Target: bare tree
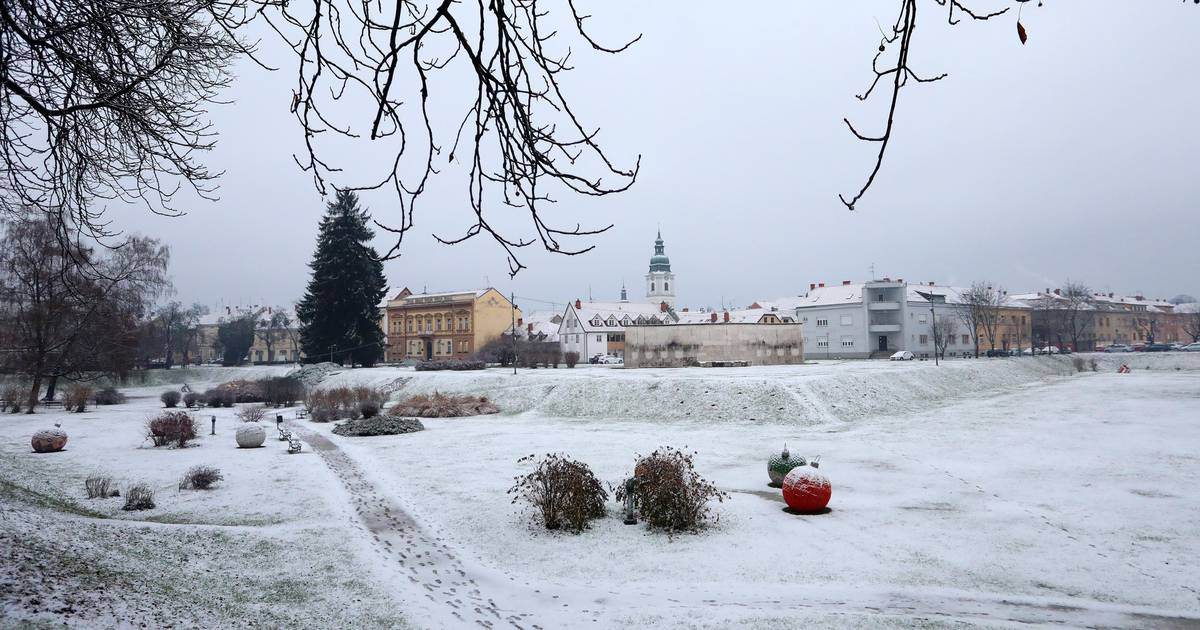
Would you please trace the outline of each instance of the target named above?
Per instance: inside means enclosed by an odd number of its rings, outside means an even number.
[[[1191,303],[1184,306],[1189,308],[1180,313],[1182,328],[1183,332],[1188,335],[1193,343],[1200,342],[1200,304]]]
[[[881,39],[872,63],[873,79],[865,91],[856,97],[861,101],[867,101],[881,84],[886,85],[885,89],[889,100],[882,132],[873,135],[860,132],[847,117],[843,119],[852,135],[859,140],[878,145],[873,167],[862,186],[850,198],[839,194],[839,198],[849,210],[854,210],[856,205],[872,185],[881,168],[893,132],[900,93],[910,83],[932,83],[946,78],[947,74],[921,75],[910,64],[910,51],[917,23],[918,0],[898,0],[899,10],[897,18],[885,30],[881,26]],[[1009,5],[994,11],[984,11],[973,8],[968,0],[933,0],[944,9],[948,26],[955,26],[965,19],[972,21],[987,21],[1003,16],[1013,18],[1019,40],[1023,45],[1028,37],[1018,11],[1009,12],[1014,6],[1019,9],[1030,0],[1007,0]],[[921,24],[934,24],[923,19]]]
[[[170,369],[173,365],[174,352],[178,351],[183,357],[184,363],[187,365],[190,353],[189,347],[198,333],[197,325],[201,316],[207,313],[207,307],[198,303],[186,308],[177,301],[172,301],[158,309],[155,318],[159,325],[166,368]]]
[[[103,365],[102,358],[114,353],[113,344],[135,343],[136,315],[144,310],[153,298],[167,287],[166,267],[169,256],[166,248],[153,239],[130,236],[124,246],[101,256],[75,245],[63,246],[52,222],[41,215],[4,222],[2,239],[6,246],[0,252],[0,302],[13,338],[13,352],[7,353],[13,369],[31,378],[28,408],[32,413],[45,378],[52,384],[60,377],[80,376]],[[83,273],[78,262],[99,271],[98,277]],[[113,330],[120,322],[128,322],[130,331]]]
[[[940,358],[944,359],[947,347],[954,338],[958,331],[957,323],[954,318],[943,316],[934,321],[932,328],[935,351]]]
[[[296,324],[285,310],[278,307],[261,310],[256,321],[256,336],[267,348],[267,362],[272,364],[275,360],[275,347],[277,343],[290,339],[294,339],[293,329],[296,328]]]
[[[974,341],[974,356],[979,357],[980,334],[987,338],[990,348],[995,350],[996,333],[1001,307],[1005,300],[1004,292],[987,282],[974,282],[970,288],[959,295],[957,311],[960,320],[968,329]]]
[[[229,82],[228,65],[243,47],[229,30],[245,14],[243,0],[12,0],[0,2],[0,155],[0,213],[22,218],[28,207],[43,211],[60,239],[116,237],[96,200],[120,200],[146,206],[157,213],[178,214],[171,201],[182,185],[209,196],[215,176],[196,157],[213,146],[214,136],[204,116],[205,108]]]
[[[298,63],[292,109],[303,130],[306,153],[296,159],[323,195],[341,170],[324,152],[328,143],[365,138],[389,147],[392,157],[373,181],[337,183],[340,188],[364,189],[391,188],[400,200],[397,219],[377,224],[397,239],[384,258],[397,257],[404,237],[415,225],[414,205],[434,173],[458,161],[466,166],[471,225],[459,236],[434,236],[446,245],[486,233],[506,251],[512,275],[523,269],[515,250],[537,242],[551,252],[572,255],[589,251],[593,246],[568,247],[567,238],[599,234],[612,226],[556,227],[548,223],[541,208],[552,201],[555,189],[597,197],[627,189],[635,181],[639,166],[618,167],[599,146],[599,131],[579,120],[560,83],[561,74],[571,69],[569,48],[560,33],[570,30],[593,51],[616,54],[626,49],[641,36],[614,46],[601,45],[585,28],[587,18],[568,0],[564,8],[548,9],[532,0],[400,1],[384,4],[346,0],[317,0],[303,5],[280,0],[256,0],[262,16],[294,52]],[[532,224],[533,238],[505,235],[495,226],[492,209],[524,208]],[[445,132],[430,110],[453,112],[454,121]],[[439,76],[468,81],[437,93]]]

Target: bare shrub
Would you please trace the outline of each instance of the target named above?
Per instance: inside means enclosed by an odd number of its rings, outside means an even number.
[[[98,390],[93,396],[93,400],[96,405],[114,405],[126,403],[126,396],[113,387],[109,386]]]
[[[258,422],[264,419],[267,409],[264,405],[252,404],[241,406],[235,414],[242,422]]]
[[[689,453],[670,447],[661,447],[648,456],[639,459],[635,467],[635,479],[633,501],[635,507],[651,528],[665,530],[672,534],[679,531],[697,531],[716,519],[709,505],[712,498],[722,502],[729,496],[695,472],[693,458],[696,453]],[[627,491],[623,485],[617,489],[615,494],[618,501],[625,501]]]
[[[378,402],[371,400],[367,400],[359,403],[358,409],[362,418],[368,419],[377,416],[380,410],[380,406]]]
[[[126,511],[135,511],[146,510],[155,508],[154,497],[154,491],[147,484],[139,483],[127,488],[125,495],[125,502],[122,509]]]
[[[569,351],[563,354],[563,359],[565,363],[568,368],[574,368],[578,362],[580,358],[580,353],[576,351]]]
[[[115,497],[120,495],[119,490],[116,489],[115,484],[111,477],[100,475],[92,475],[86,478],[85,484],[88,499]]]
[[[89,385],[81,383],[75,383],[66,388],[63,397],[63,404],[65,411],[82,412],[86,411],[87,404],[92,397],[95,389]]]
[[[219,469],[208,466],[198,465],[189,469],[181,480],[178,487],[180,490],[193,489],[205,490],[209,489],[218,482],[222,480],[223,476]]]
[[[540,521],[546,529],[554,530],[561,529],[575,533],[579,533],[588,528],[591,520],[603,517],[608,494],[603,485],[595,476],[587,465],[559,454],[547,454],[537,461],[536,468],[530,473],[516,477],[514,485],[508,490],[514,504],[520,501],[528,502],[537,512]],[[518,464],[535,461],[534,454],[518,459]]]
[[[264,401],[273,405],[290,406],[305,398],[305,388],[303,382],[294,377],[274,377],[260,380],[260,387],[263,393]]]
[[[264,386],[262,381],[240,379],[220,384],[216,389],[226,395],[225,400],[231,400],[230,404],[224,406],[230,406],[234,403],[264,402]]]
[[[1098,372],[1098,364],[1096,358],[1091,358],[1089,361],[1089,367],[1092,372]]]
[[[160,400],[166,408],[176,408],[182,397],[180,392],[175,390],[166,390],[160,396]]]
[[[203,401],[202,395],[195,392],[189,392],[183,395],[183,402],[187,408],[194,408],[199,406]]]
[[[222,407],[223,393],[214,388],[205,391],[202,397],[206,405],[213,408]]]
[[[354,419],[365,415],[363,411],[364,407],[369,411],[374,410],[373,415],[377,414],[387,400],[387,394],[380,390],[370,387],[359,386],[355,387],[340,387],[311,391],[305,399],[305,406],[309,410],[311,420],[318,422],[328,422],[340,419]]]
[[[1072,363],[1074,368],[1076,372],[1084,372],[1086,369],[1086,365],[1084,359],[1080,357],[1072,357]]]
[[[17,383],[8,383],[0,391],[0,411],[10,411],[14,413],[20,412],[24,397],[28,395],[28,389]]]
[[[455,371],[482,370],[486,368],[486,362],[479,360],[445,359],[447,360],[424,361],[413,366],[415,371],[443,371],[448,370]]]
[[[181,448],[186,447],[188,441],[196,438],[197,432],[194,420],[189,413],[181,411],[165,412],[150,420],[147,425],[147,437],[151,439],[155,447],[173,444]]]
[[[499,413],[499,409],[485,397],[478,397],[467,395],[447,395],[436,391],[432,396],[423,394],[414,395],[394,405],[391,411],[391,415],[433,418],[456,417],[492,414]]]
[[[312,422],[325,423],[333,422],[339,420],[336,409],[328,407],[318,407],[311,412],[309,417]]]

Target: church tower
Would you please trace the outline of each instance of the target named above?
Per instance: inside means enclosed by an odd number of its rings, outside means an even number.
[[[675,305],[675,277],[671,270],[669,258],[665,254],[664,243],[659,230],[654,247],[654,255],[650,258],[649,272],[646,276],[646,297],[648,302],[656,304],[665,302],[673,309]]]

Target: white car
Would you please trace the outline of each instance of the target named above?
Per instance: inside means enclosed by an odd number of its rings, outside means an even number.
[[[910,351],[905,350],[903,351],[899,351],[890,356],[890,361],[910,361],[915,359],[915,355]]]
[[[1191,343],[1183,346],[1182,350],[1188,352],[1200,352],[1200,342]]]
[[[1127,352],[1132,352],[1133,350],[1131,346],[1124,344],[1112,344],[1106,347],[1104,351],[1108,353]]]
[[[598,362],[602,364],[623,364],[623,359],[619,357],[611,355],[605,355],[600,358]]]

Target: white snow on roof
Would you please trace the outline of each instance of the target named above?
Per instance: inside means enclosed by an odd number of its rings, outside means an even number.
[[[636,324],[639,317],[644,321],[651,319],[654,324],[671,323],[675,322],[669,313],[662,312],[660,304],[637,302],[582,302],[577,310],[574,303],[568,304],[567,313],[574,311],[581,322],[583,331],[588,332],[618,332],[626,325]],[[599,317],[599,326],[594,322]]]
[[[561,313],[554,311],[536,311],[528,314],[524,314],[521,321],[516,327],[518,337],[522,338],[531,333],[534,340],[558,343],[559,339],[559,328],[561,320]],[[513,326],[506,329],[505,334],[512,334]]]
[[[235,306],[221,305],[210,308],[210,312],[199,319],[199,325],[209,326],[216,325],[222,322],[259,312],[259,318],[265,318],[277,310],[281,310],[285,312],[294,325],[298,325],[298,320],[292,308],[284,307],[257,305],[241,305]]]

